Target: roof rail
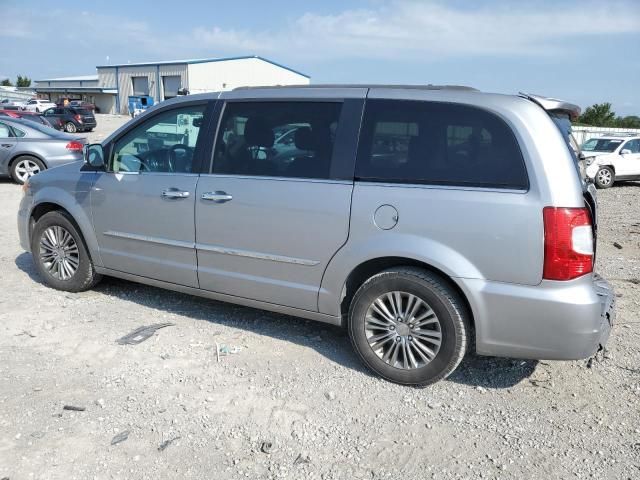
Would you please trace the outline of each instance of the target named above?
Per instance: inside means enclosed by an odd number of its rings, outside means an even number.
[[[631,137],[640,136],[640,133],[630,132],[602,132],[600,137]]]
[[[431,84],[421,85],[404,85],[382,84],[310,84],[306,85],[276,85],[254,86],[243,86],[234,88],[233,90],[246,90],[272,88],[278,89],[283,88],[294,88],[298,89],[319,88],[384,88],[405,89],[428,90],[454,90],[479,92],[479,90],[469,86],[453,85],[435,85]]]

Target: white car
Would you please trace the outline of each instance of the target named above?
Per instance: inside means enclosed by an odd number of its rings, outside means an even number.
[[[30,99],[26,104],[23,110],[40,113],[50,108],[55,108],[56,104],[50,101],[41,99]]]
[[[640,180],[640,135],[609,135],[592,138],[583,144],[581,149],[587,166],[586,171],[587,176],[592,179],[598,188],[609,188],[618,180]]]

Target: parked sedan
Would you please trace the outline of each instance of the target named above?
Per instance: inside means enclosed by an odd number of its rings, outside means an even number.
[[[0,175],[10,175],[16,183],[22,184],[29,178],[43,170],[75,161],[82,160],[85,139],[76,137],[27,120],[7,117],[0,117]]]
[[[49,108],[55,107],[55,103],[48,100],[38,99],[30,99],[23,108],[25,111],[38,112],[36,113],[43,112]]]
[[[54,121],[52,122],[41,114],[30,112],[22,111],[4,110],[0,110],[0,116],[15,118],[20,118],[38,123],[48,127],[55,128],[58,130],[63,130],[63,125],[56,119],[50,119]]]
[[[44,113],[45,117],[49,120],[57,119],[63,125],[63,129],[69,133],[73,133],[85,131],[91,131],[96,127],[97,123],[94,115],[92,111],[85,109],[70,107],[56,107],[48,109]]]

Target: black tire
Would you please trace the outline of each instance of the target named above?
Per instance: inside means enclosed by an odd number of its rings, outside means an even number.
[[[29,155],[23,155],[19,157],[12,161],[10,169],[10,175],[13,181],[21,185],[25,183],[25,180],[29,177],[21,177],[21,173],[17,171],[21,165],[26,162],[29,162],[36,165],[39,169],[39,171],[44,171],[46,167],[43,162],[39,159],[33,156]]]
[[[612,168],[607,166],[602,166],[598,171],[595,176],[595,184],[597,188],[604,189],[610,188],[614,184],[615,180],[615,174]]]
[[[71,292],[80,292],[94,287],[102,278],[100,274],[96,273],[94,267],[83,238],[74,222],[68,214],[60,211],[52,211],[42,216],[35,225],[31,237],[31,246],[32,256],[36,269],[47,285],[59,290]],[[78,252],[78,266],[72,277],[63,280],[55,277],[45,266],[40,254],[41,250],[40,243],[45,231],[50,227],[59,226],[66,230],[74,239]]]
[[[460,297],[443,278],[428,271],[412,267],[398,267],[386,270],[368,279],[357,291],[350,305],[348,321],[348,331],[354,349],[367,367],[388,381],[406,385],[425,386],[436,382],[449,376],[461,362],[471,341],[471,330],[469,326],[469,316],[464,303]],[[431,361],[417,368],[407,369],[390,365],[381,358],[369,344],[365,328],[365,318],[370,305],[381,295],[395,291],[400,291],[416,296],[425,302],[437,316],[442,337],[439,349]]]
[[[64,127],[64,130],[68,133],[76,133],[78,129],[77,129],[76,125],[72,122],[67,122]]]

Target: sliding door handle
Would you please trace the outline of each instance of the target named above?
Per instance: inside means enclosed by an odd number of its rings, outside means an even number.
[[[233,196],[223,191],[216,191],[214,192],[205,192],[200,196],[204,200],[211,201],[215,203],[224,203],[232,200]]]

